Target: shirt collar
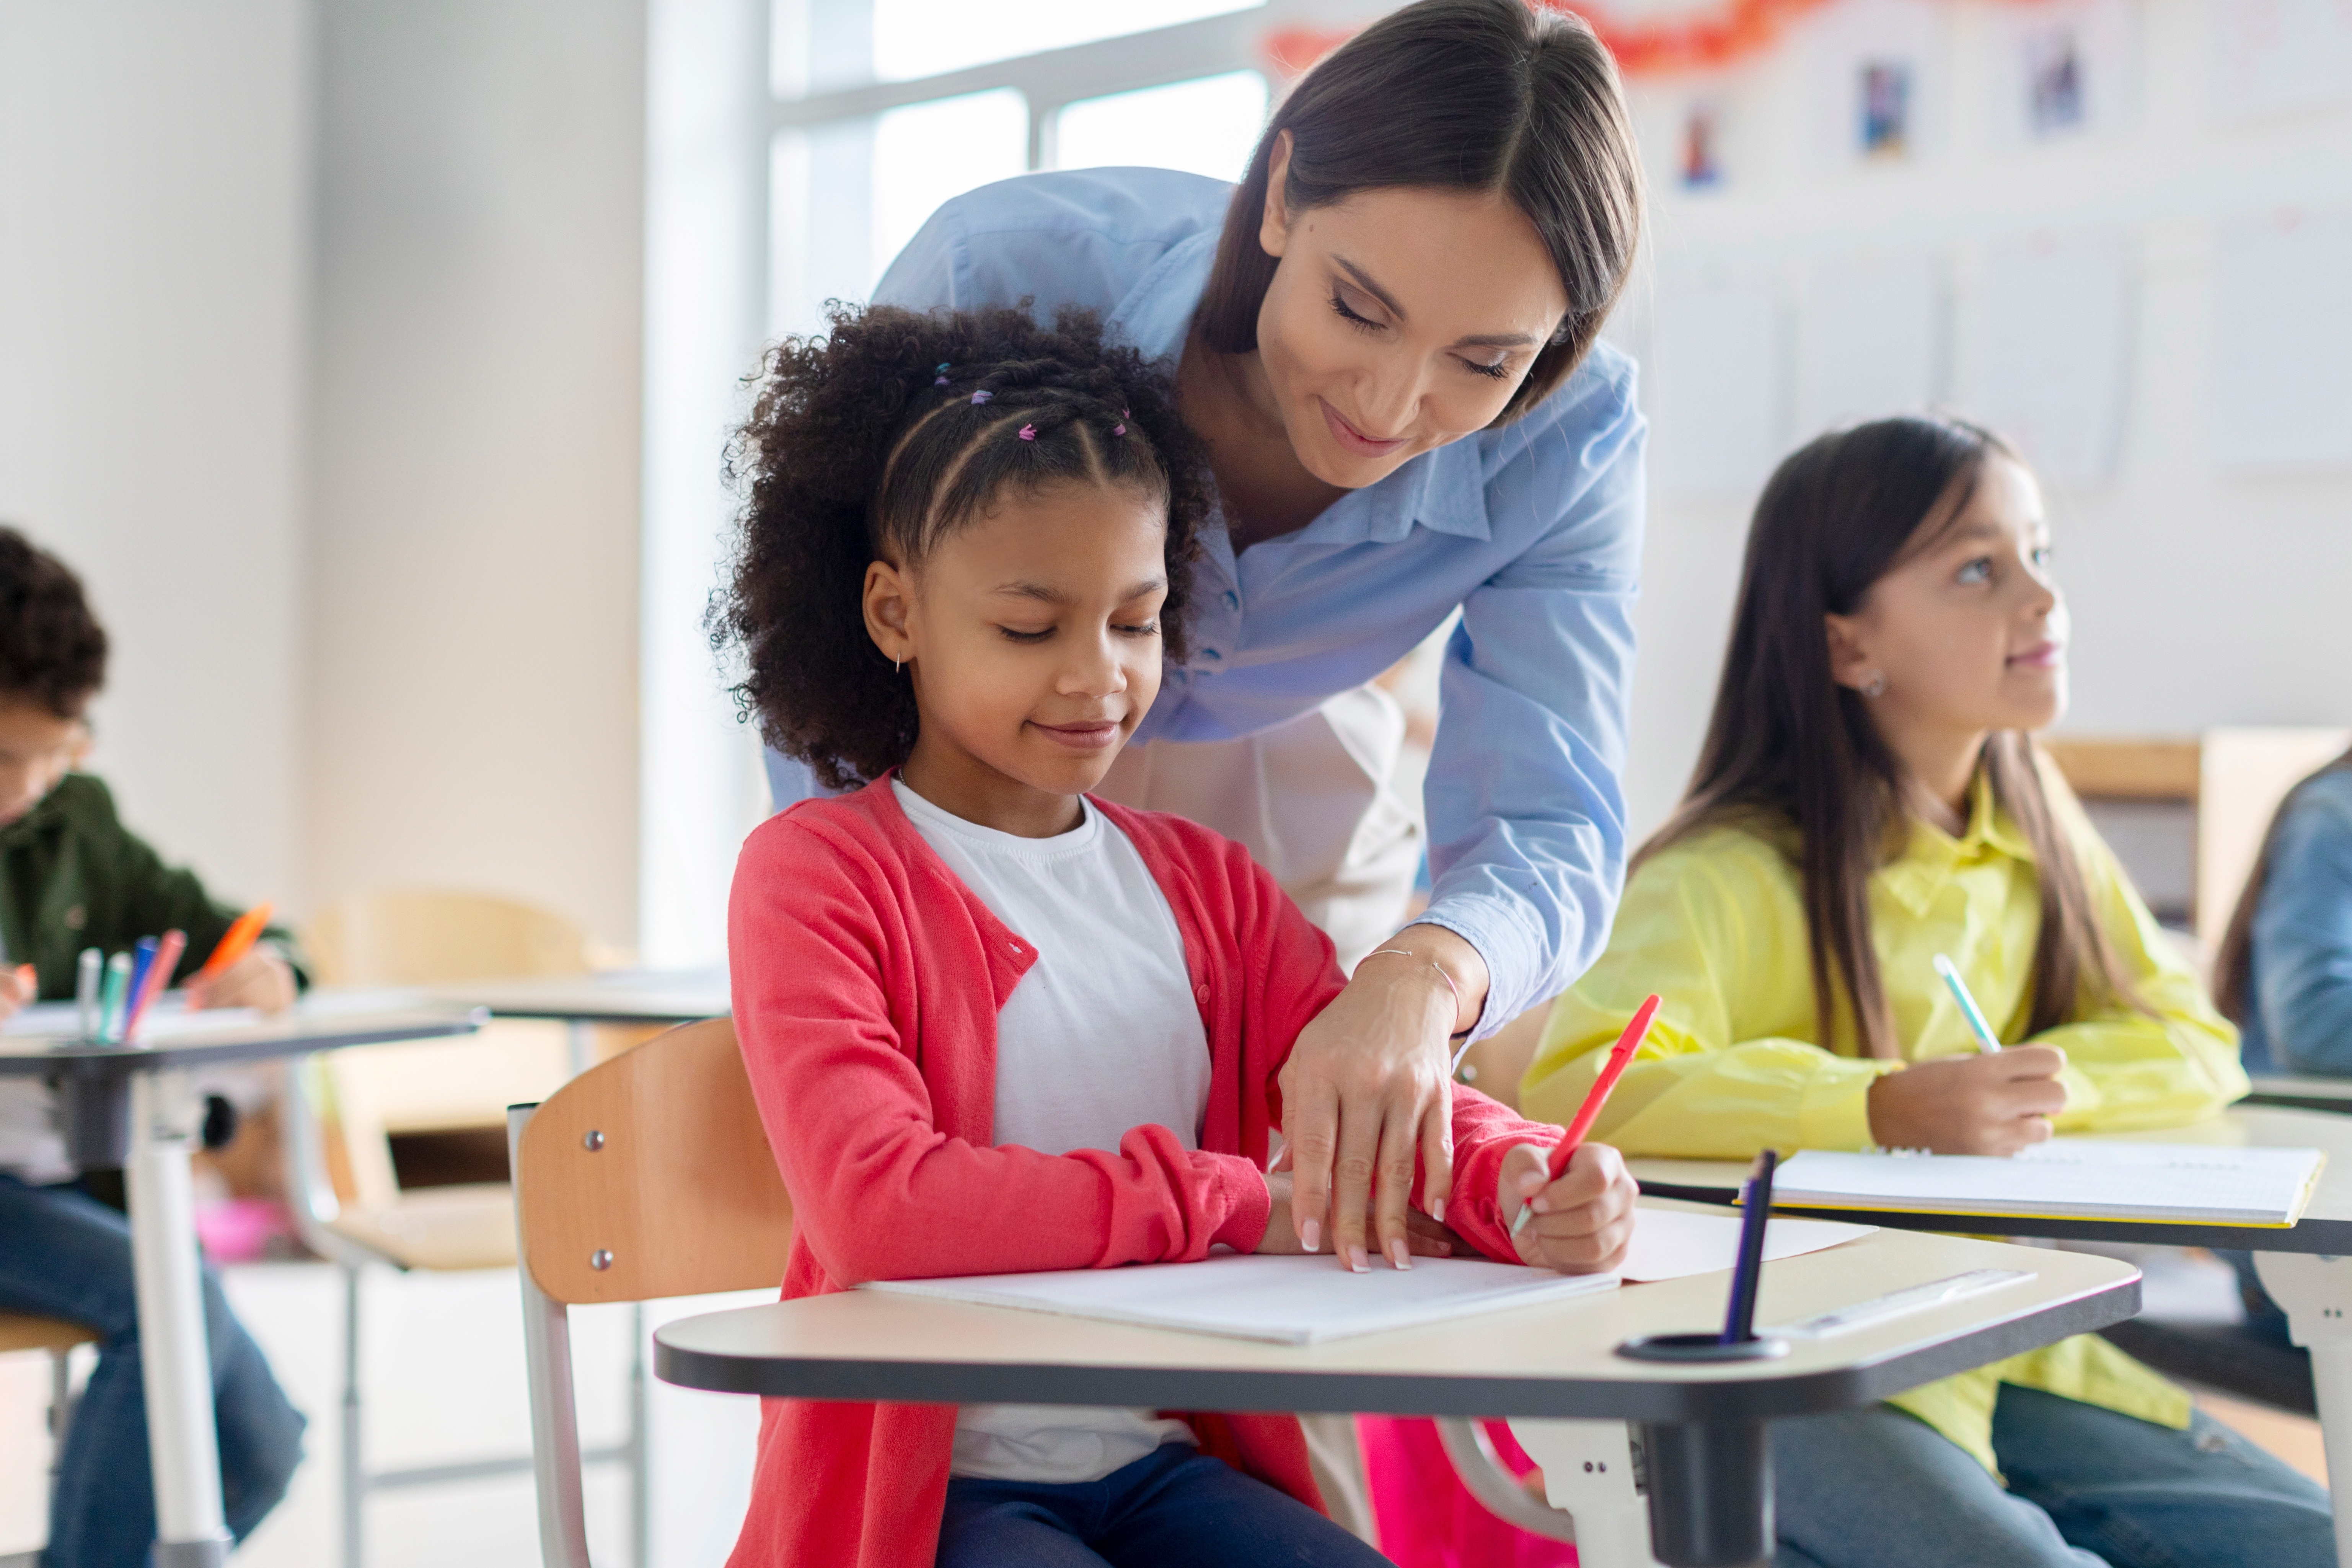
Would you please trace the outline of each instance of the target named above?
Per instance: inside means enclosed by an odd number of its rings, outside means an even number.
[[[1878,873],[1888,892],[1910,912],[1918,916],[1958,870],[2001,856],[2031,867],[2037,862],[2032,847],[2008,814],[1995,801],[1989,778],[1979,770],[1970,787],[1969,823],[1958,837],[1931,824],[1913,818],[1907,843],[1902,854]]]
[[[1486,500],[1485,445],[1494,439],[1509,440],[1518,426],[1493,434],[1475,434],[1412,458],[1380,482],[1342,498],[1297,537],[1303,542],[1333,544],[1401,542],[1416,521],[1435,531],[1482,541],[1492,538]],[[1113,310],[1105,324],[1108,334],[1123,337],[1148,358],[1173,368],[1202,299],[1213,262],[1220,231],[1212,226],[1177,242],[1149,269]]]

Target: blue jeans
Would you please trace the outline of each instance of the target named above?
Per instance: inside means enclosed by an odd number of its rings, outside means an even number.
[[[1304,1503],[1182,1443],[1171,1443],[1093,1483],[1054,1484],[956,1478],[950,1479],[936,1561],[939,1568],[1188,1568],[1212,1563],[1223,1568],[1281,1564],[1287,1568],[1384,1568],[1387,1559]]]
[[[1774,1568],[2332,1568],[2336,1562],[2327,1492],[2201,1412],[2183,1432],[2040,1391],[2003,1384],[1996,1405],[1993,1442],[2007,1489],[1962,1449],[1923,1423],[1889,1406],[1774,1423],[1770,1429],[1779,1545]]]
[[[100,1331],[100,1357],[76,1409],[61,1456],[44,1568],[146,1568],[156,1530],[129,1226],[123,1215],[71,1189],[35,1187],[0,1173],[0,1309],[72,1321]],[[282,1497],[300,1458],[304,1418],[290,1406],[254,1342],[231,1313],[215,1276],[205,1269],[204,1289],[226,1522],[241,1541]]]

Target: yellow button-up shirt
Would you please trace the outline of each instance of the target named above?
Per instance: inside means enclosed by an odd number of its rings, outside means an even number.
[[[1819,1044],[1794,831],[1726,824],[1688,837],[1646,860],[1631,879],[1604,956],[1557,1002],[1520,1091],[1526,1115],[1565,1123],[1574,1113],[1612,1042],[1647,994],[1664,998],[1655,1023],[1601,1115],[1594,1135],[1633,1155],[1748,1159],[1761,1148],[1858,1150],[1871,1145],[1866,1094],[1878,1077],[1911,1062],[1975,1052],[1975,1037],[1931,965],[1935,953],[1950,955],[2004,1043],[2023,1043],[2040,920],[2038,873],[2031,846],[1979,779],[1968,827],[1959,838],[1919,822],[1901,856],[1874,874],[1869,889],[1873,942],[1905,1061],[1854,1058],[1850,1020],[1841,1020],[1838,1052]],[[2248,1091],[2232,1026],[2214,1010],[2189,961],[2159,929],[2108,849],[2068,796],[2052,802],[2071,837],[2096,913],[2147,1012],[2105,1004],[2033,1038],[2066,1051],[2066,1108],[2054,1123],[2060,1131],[2164,1127],[2208,1117]],[[1997,1471],[1990,1442],[1993,1405],[2001,1381],[2043,1390],[2176,1427],[2188,1425],[2187,1395],[2097,1336],[2084,1336],[1909,1392],[1895,1400]]]

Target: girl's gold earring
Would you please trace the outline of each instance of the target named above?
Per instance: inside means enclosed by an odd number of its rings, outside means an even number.
[[[1874,699],[1882,697],[1887,689],[1887,679],[1883,670],[1873,669],[1860,689],[1866,698]]]

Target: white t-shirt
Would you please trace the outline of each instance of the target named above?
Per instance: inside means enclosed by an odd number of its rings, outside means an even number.
[[[1033,945],[1039,955],[999,1014],[993,1141],[1057,1155],[1078,1148],[1115,1151],[1129,1129],[1151,1123],[1171,1129],[1187,1149],[1196,1148],[1213,1076],[1208,1046],[1172,910],[1129,837],[1083,798],[1081,826],[1052,839],[1027,838],[983,827],[950,815],[894,779],[895,795],[918,831],[993,915]],[[1190,1427],[1141,1409],[995,1404],[964,1405],[959,1416],[950,1470],[956,1476],[1061,1483],[1097,1480],[1170,1441],[1193,1441]]]

